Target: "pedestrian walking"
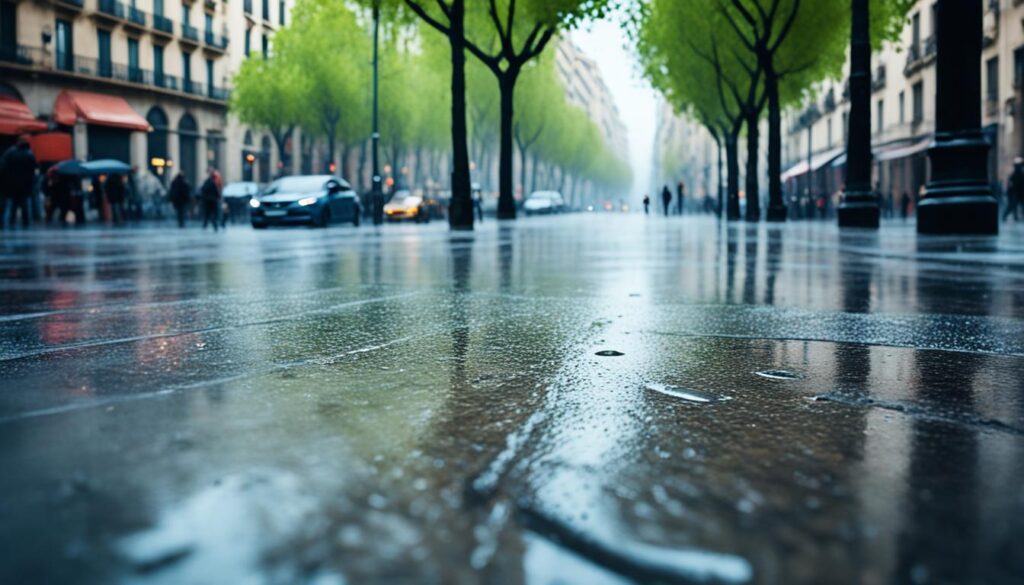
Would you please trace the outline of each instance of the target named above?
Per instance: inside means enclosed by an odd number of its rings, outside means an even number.
[[[104,190],[106,197],[111,209],[112,220],[115,225],[122,225],[128,218],[126,211],[126,204],[127,198],[126,185],[124,176],[117,174],[113,174],[106,177],[104,184]]]
[[[649,210],[651,201],[649,195],[645,194],[643,198],[643,202],[644,210],[645,215],[649,215]]]
[[[684,203],[685,199],[686,187],[685,182],[681,180],[677,186],[677,212],[680,216],[684,215],[685,207]]]
[[[910,207],[911,202],[909,193],[905,191],[902,196],[900,202],[900,210],[901,220],[908,220]]]
[[[19,209],[23,227],[29,227],[29,198],[33,195],[37,162],[31,150],[28,137],[22,136],[15,145],[7,150],[0,161],[0,188],[4,193],[5,200],[0,208],[0,224],[5,223],[7,206],[11,204],[10,220],[12,227],[16,225]]]
[[[205,230],[208,224],[212,224],[214,231],[217,232],[219,228],[219,215],[221,204],[221,191],[217,184],[217,173],[215,169],[211,169],[200,190],[200,194],[203,216],[203,229]]]
[[[477,220],[479,223],[483,223],[484,217],[482,199],[482,194],[478,191],[473,198],[473,203],[475,211],[477,216]]]
[[[170,200],[175,210],[179,228],[185,228],[188,211],[192,202],[192,188],[185,177],[183,173],[179,172],[174,179],[171,184],[169,195]]]
[[[1013,171],[1010,176],[1005,194],[1006,200],[1006,207],[1003,212],[1002,221],[1006,222],[1012,214],[1014,221],[1020,222],[1018,212],[1024,189],[1024,158],[1017,157],[1014,161]]]
[[[156,219],[163,220],[163,206],[166,195],[166,190],[162,182],[147,169],[137,169],[133,181],[138,193],[143,217],[148,212]]]
[[[662,197],[664,212],[665,216],[668,217],[670,213],[670,206],[672,198],[672,195],[667,185],[664,185],[662,193]]]

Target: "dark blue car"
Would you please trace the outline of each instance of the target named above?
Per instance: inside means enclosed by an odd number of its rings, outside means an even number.
[[[327,175],[285,177],[272,182],[262,194],[250,200],[251,221],[254,228],[260,229],[275,225],[310,225],[316,227],[325,227],[333,223],[351,223],[355,226],[359,226],[361,211],[358,196],[343,178]]]

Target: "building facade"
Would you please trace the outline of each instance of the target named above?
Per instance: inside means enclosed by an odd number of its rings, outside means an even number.
[[[872,60],[872,140],[874,160],[874,183],[887,206],[898,206],[906,198],[910,207],[930,173],[927,149],[933,137],[935,121],[937,3],[933,0],[921,0],[914,5],[900,38],[874,54]],[[1022,131],[1021,88],[1024,81],[1024,5],[1016,0],[989,0],[985,5],[982,65],[983,128],[990,143],[989,172],[994,188],[1001,190],[1012,170],[1013,160],[1024,152]],[[808,194],[830,196],[833,203],[842,189],[849,106],[848,85],[845,81],[828,82],[801,108],[789,111],[784,118],[784,177],[790,201],[806,200]]]
[[[567,99],[573,104],[587,112],[590,118],[595,121],[602,133],[606,143],[612,151],[620,160],[629,161],[628,133],[613,98],[595,61],[582,53],[570,40],[566,38],[557,43],[555,61],[556,69],[565,89]]]
[[[0,96],[24,104],[34,117],[48,124],[48,133],[60,147],[40,150],[42,158],[117,159],[148,169],[165,180],[180,170],[195,186],[209,167],[220,168],[229,181],[269,175],[276,163],[268,137],[229,119],[227,106],[232,76],[250,51],[270,51],[270,36],[286,21],[292,0],[131,0],[128,4],[117,0],[0,0]],[[5,144],[14,141],[17,128],[9,128],[0,137]]]

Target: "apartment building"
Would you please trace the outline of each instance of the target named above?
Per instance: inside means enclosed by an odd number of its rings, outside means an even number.
[[[115,158],[152,171],[166,180],[179,170],[196,185],[208,166],[221,167],[229,181],[251,176],[268,178],[275,164],[268,137],[229,120],[227,105],[232,75],[250,51],[269,52],[272,33],[285,22],[292,1],[264,0],[69,0],[0,0],[0,147],[13,142],[19,133],[32,131],[34,148],[45,163],[72,157],[82,159]]]
[[[699,123],[685,116],[677,115],[663,98],[659,98],[657,114],[654,155],[649,190],[653,198],[666,185],[673,189],[680,180],[685,183],[690,204],[695,206],[708,195],[717,202],[718,190],[718,148],[709,132]],[[722,160],[723,171],[726,163]]]
[[[934,136],[935,120],[937,3],[933,0],[917,1],[898,41],[888,44],[873,56],[871,125],[874,160],[874,182],[882,196],[900,198],[904,194],[915,195],[929,178],[928,147]],[[983,129],[992,147],[989,158],[990,172],[994,187],[1004,186],[1011,171],[1014,158],[1024,153],[1021,112],[1021,88],[1024,81],[1024,6],[1017,0],[989,0],[985,5],[982,65]],[[784,120],[784,178],[791,201],[804,197],[809,193],[834,195],[842,189],[849,106],[847,81],[823,83],[815,97],[801,108],[788,111]]]
[[[595,61],[585,55],[568,38],[557,43],[555,62],[557,72],[565,87],[567,98],[570,102],[586,111],[599,127],[609,148],[623,161],[629,161],[628,134],[613,98]]]

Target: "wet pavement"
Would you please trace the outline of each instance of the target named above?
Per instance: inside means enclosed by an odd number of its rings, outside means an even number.
[[[218,235],[162,229],[27,231],[0,236],[0,583],[526,583],[1021,583],[1024,573],[1024,230],[1012,227],[996,239],[919,238],[908,225],[888,224],[878,233],[843,234],[826,224],[719,228],[713,220],[584,215],[484,225],[473,235],[450,234],[443,225],[255,232],[241,227]]]

